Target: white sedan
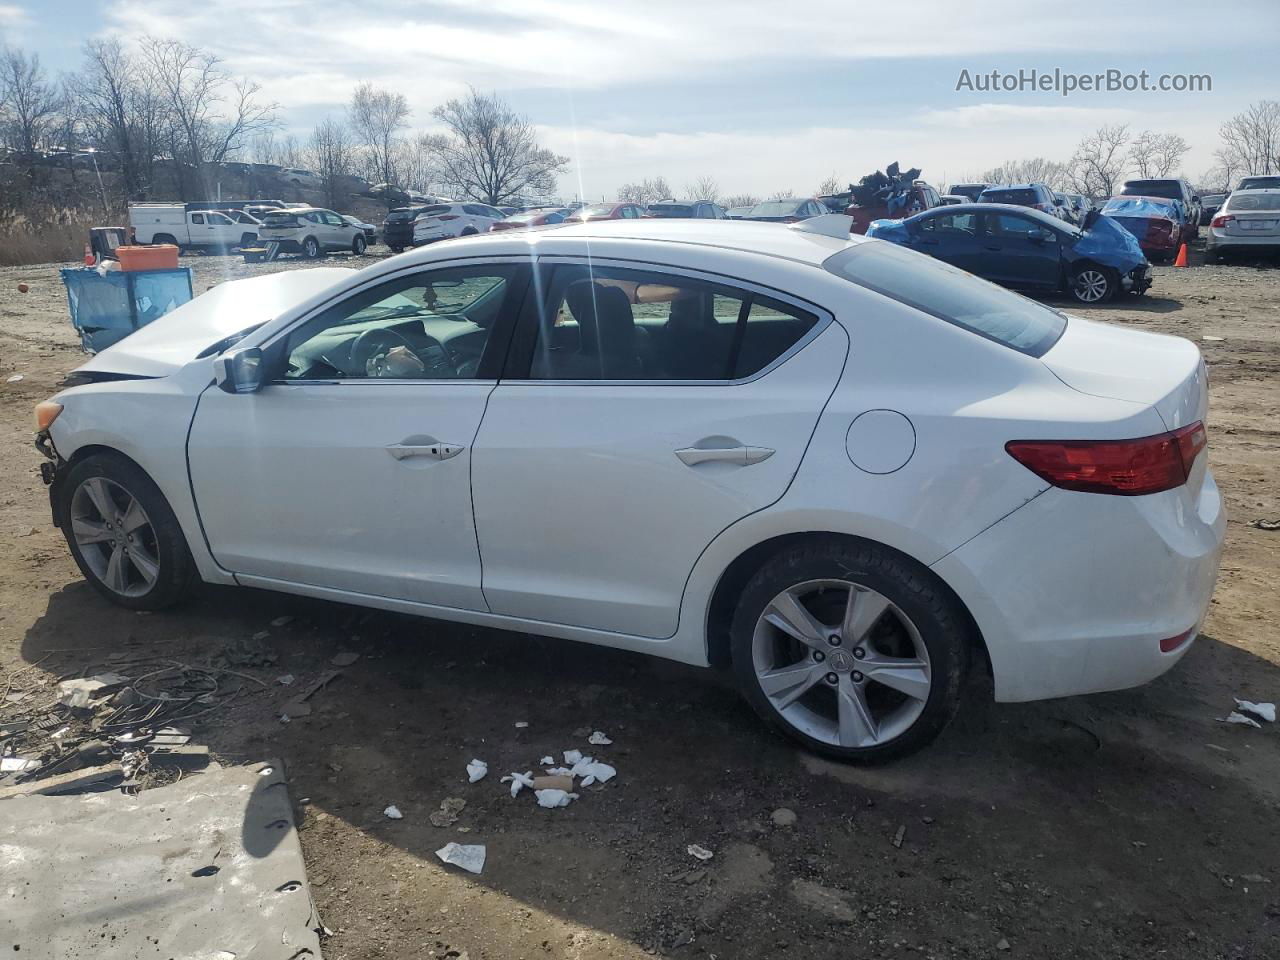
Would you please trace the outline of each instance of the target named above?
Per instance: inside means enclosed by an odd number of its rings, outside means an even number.
[[[311,269],[224,283],[96,356],[36,416],[54,515],[85,578],[111,601],[146,610],[178,602],[197,581],[248,586],[651,653],[683,662],[731,668],[758,713],[812,749],[845,760],[882,760],[921,747],[948,723],[968,669],[990,669],[998,701],[1018,701],[1132,687],[1164,673],[1186,653],[1202,622],[1216,578],[1226,519],[1206,454],[1207,375],[1192,343],[1070,317],[907,249],[850,235],[848,218],[834,215],[792,225],[706,220],[619,220],[530,232],[500,232],[419,250],[360,270]]]

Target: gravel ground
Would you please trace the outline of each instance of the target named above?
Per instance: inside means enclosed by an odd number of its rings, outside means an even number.
[[[1260,730],[1217,723],[1237,697],[1280,700],[1280,535],[1249,524],[1279,517],[1280,270],[1201,264],[1190,269],[1157,268],[1153,294],[1081,312],[1135,327],[1197,340],[1211,365],[1211,461],[1231,514],[1223,570],[1204,634],[1176,670],[1139,690],[1037,704],[993,705],[988,684],[975,679],[959,718],[933,747],[895,766],[866,770],[821,762],[766,731],[720,675],[547,638],[450,625],[254,591],[211,588],[183,609],[143,617],[107,606],[81,581],[49,517],[31,440],[31,408],[82,360],[55,265],[0,269],[0,450],[9,464],[0,481],[0,682],[28,690],[116,657],[159,654],[189,661],[250,649],[249,674],[297,676],[295,687],[253,688],[198,723],[197,736],[227,762],[283,757],[300,811],[303,848],[330,958],[468,957],[473,958],[798,957],[1272,958],[1280,955],[1280,763],[1276,726]],[[539,810],[527,794],[513,801],[496,778],[573,747],[614,763],[619,775],[563,810]],[[311,700],[312,714],[284,724],[277,715],[294,690],[320,676],[340,651],[361,655]],[[297,261],[249,267],[231,257],[192,257],[199,292],[224,279],[305,266]],[[479,878],[442,866],[432,853],[448,841],[487,844],[488,862]],[[467,801],[455,825],[436,827],[428,818],[446,796]],[[473,756],[489,761],[489,777],[470,785],[463,767]],[[613,737],[612,746],[589,747],[585,735],[598,728]],[[685,853],[696,842],[715,854],[704,863]],[[404,818],[390,821],[381,811],[393,802]],[[0,702],[0,720],[22,709]]]

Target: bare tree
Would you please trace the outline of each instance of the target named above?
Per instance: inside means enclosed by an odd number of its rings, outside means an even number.
[[[1242,173],[1250,175],[1270,174],[1280,172],[1280,100],[1262,100],[1252,104],[1244,111],[1228,120],[1219,128],[1224,148],[1240,165]]]
[[[426,194],[438,193],[435,187],[440,175],[437,159],[443,147],[443,139],[439,134],[421,133],[411,139],[402,139],[397,146],[395,163],[400,179],[399,185],[404,188]]]
[[[847,187],[847,182],[842,180],[833,173],[819,184],[817,188],[817,196],[827,196],[840,193]]]
[[[395,162],[400,132],[406,128],[410,112],[405,95],[376,88],[372,83],[366,82],[359,85],[354,92],[348,108],[349,121],[352,129],[368,157],[368,167],[372,179],[394,184],[398,180]]]
[[[685,187],[686,200],[705,200],[714,203],[718,202],[720,191],[718,182],[712,175],[702,175]]]
[[[567,167],[570,160],[538,145],[535,128],[528,119],[516,113],[496,94],[481,94],[472,88],[464,98],[450,100],[433,111],[434,118],[444,125],[448,132],[439,142],[437,158],[442,182],[459,195],[495,205],[525,199],[531,195],[545,196],[555,191],[557,175]]]
[[[1030,183],[1043,183],[1055,190],[1065,190],[1069,185],[1068,165],[1040,157],[1021,160],[1008,160],[997,167],[986,170],[976,180],[977,182],[1003,184]]]
[[[775,201],[785,200],[794,198],[796,196],[794,192],[788,189],[775,191],[769,195],[769,199]]]
[[[658,201],[673,198],[674,194],[664,177],[659,176],[652,178],[647,178],[637,183],[625,184],[616,190],[616,200],[625,201],[645,205]]]
[[[731,195],[724,198],[724,205],[729,208],[753,206],[760,202],[760,198],[753,194],[739,194]]]
[[[1114,194],[1116,182],[1123,176],[1127,168],[1128,158],[1126,151],[1130,138],[1127,125],[1104,125],[1081,140],[1069,164],[1067,179],[1076,192],[1091,197],[1109,197]]]
[[[352,172],[354,159],[351,132],[345,123],[327,118],[314,128],[307,150],[307,161],[313,171],[321,177],[326,206],[336,210],[345,197],[342,180]]]
[[[1135,137],[1129,149],[1129,158],[1138,175],[1143,178],[1161,178],[1171,176],[1181,163],[1182,157],[1190,150],[1190,145],[1178,134],[1162,134],[1151,131],[1144,131]]]
[[[84,51],[85,62],[77,82],[88,134],[99,147],[109,152],[119,166],[126,196],[141,200],[145,195],[144,172],[149,165],[151,144],[145,142],[145,93],[141,88],[136,64],[117,38],[87,41]]]
[[[27,160],[34,159],[34,154],[46,145],[45,140],[56,117],[60,100],[57,88],[49,80],[37,54],[28,55],[17,48],[5,47],[0,50],[0,100],[4,103],[9,122],[5,124],[8,142],[11,147],[28,155]]]
[[[220,162],[255,135],[274,126],[277,106],[259,101],[260,86],[246,79],[233,79],[218,57],[178,40],[145,37],[140,43],[145,70],[162,97],[169,119],[169,139],[175,160],[185,161],[203,181],[203,164]]]

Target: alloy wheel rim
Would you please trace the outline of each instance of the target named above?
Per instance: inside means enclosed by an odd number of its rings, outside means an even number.
[[[922,714],[933,684],[929,654],[918,628],[903,611],[882,594],[862,584],[842,579],[823,579],[796,584],[775,595],[759,617],[753,634],[752,657],[758,685],[773,708],[788,725],[822,743],[843,748],[867,748],[886,743],[905,733]]]
[[[1100,272],[1092,270],[1082,271],[1077,277],[1076,282],[1077,294],[1082,301],[1089,302],[1095,302],[1101,298],[1105,292],[1107,285],[1106,279]]]
[[[138,499],[117,482],[103,477],[93,477],[86,480],[75,490],[71,503],[72,534],[84,560],[98,580],[114,593],[128,597],[142,596],[152,589],[159,576],[159,549],[153,524]]]

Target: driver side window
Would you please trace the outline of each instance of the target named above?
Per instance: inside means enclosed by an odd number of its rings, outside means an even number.
[[[350,380],[427,380],[476,379],[493,331],[507,306],[515,268],[507,265],[488,265],[417,272],[391,280],[356,294],[319,314],[289,333],[286,346],[288,360],[283,379],[287,382]]]

